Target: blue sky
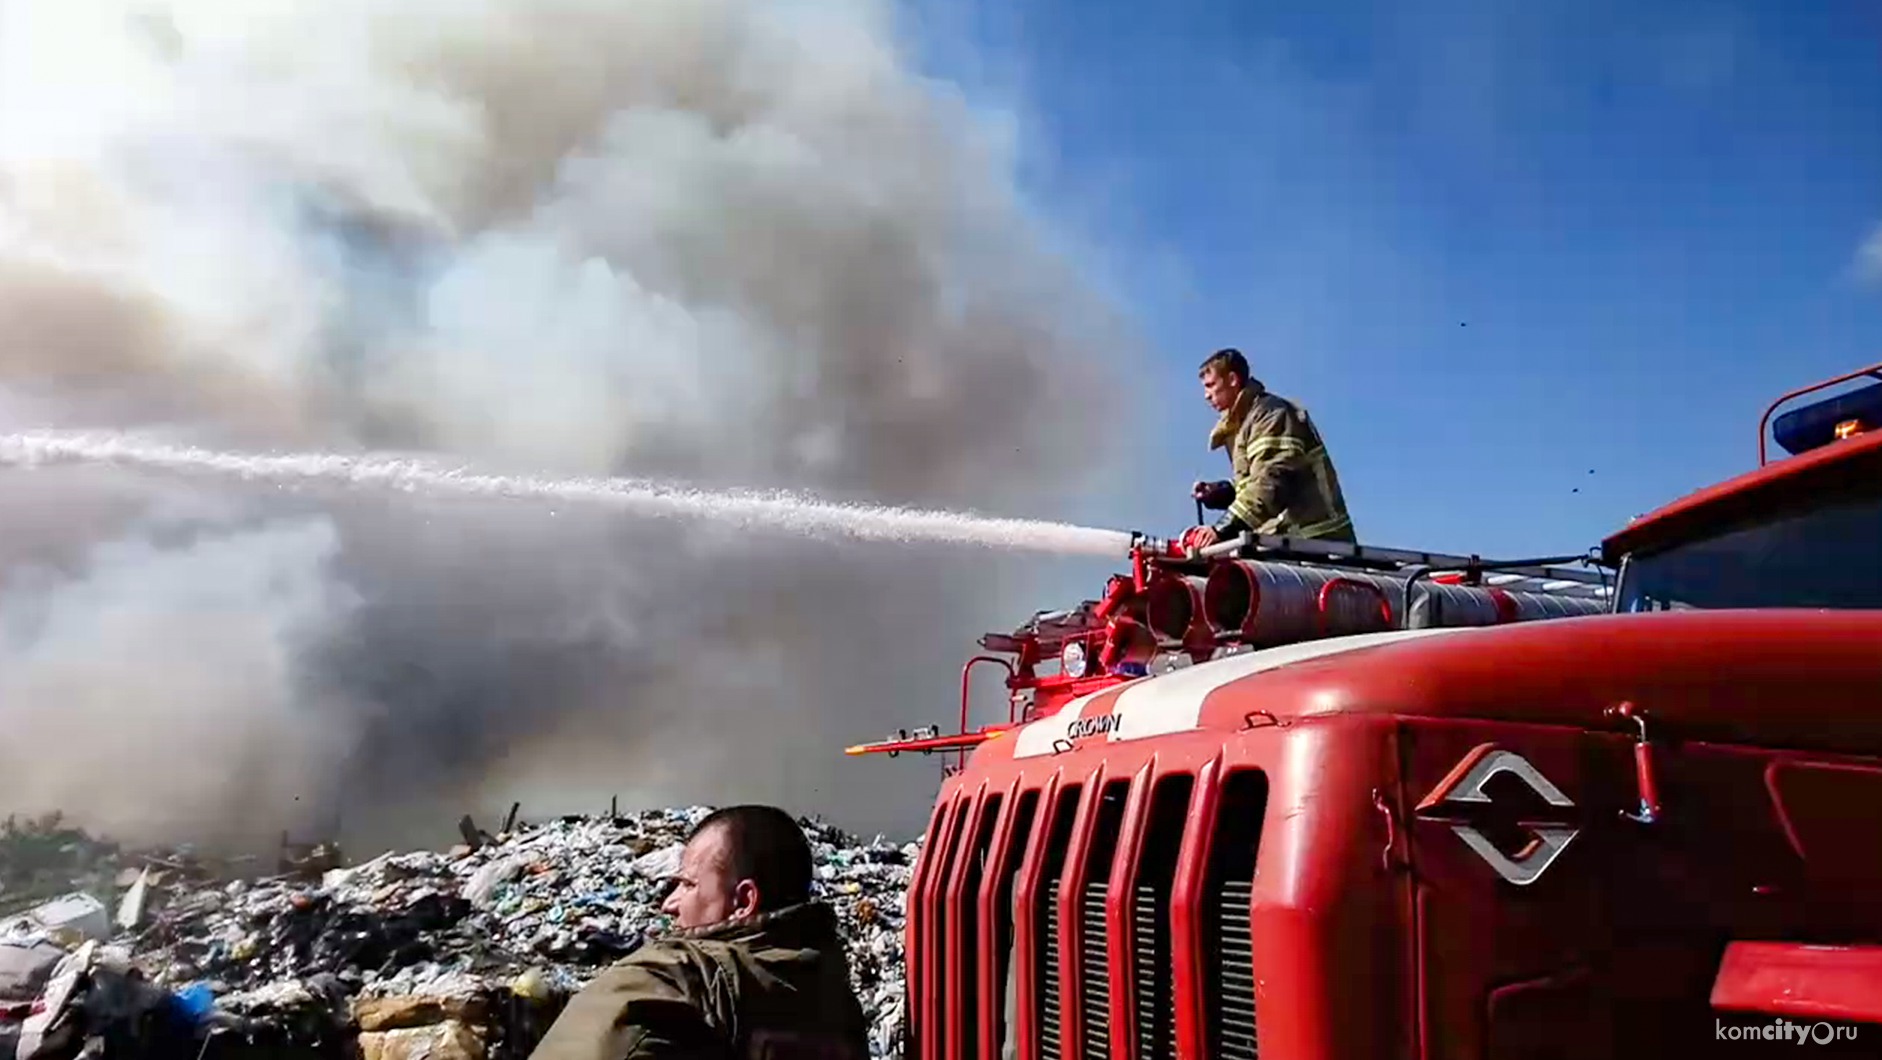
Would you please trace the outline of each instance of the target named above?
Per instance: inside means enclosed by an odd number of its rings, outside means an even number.
[[[1783,390],[1882,359],[1882,283],[1861,280],[1857,251],[1882,225],[1882,7],[1868,0],[1657,2],[1506,0],[1125,3],[1120,0],[923,0],[920,31],[932,70],[962,83],[973,100],[1016,109],[1029,191],[1106,256],[1108,276],[1150,340],[1162,426],[1147,443],[1167,467],[1168,481],[1110,495],[1090,513],[1113,525],[1176,532],[1188,517],[1187,482],[1226,471],[1203,441],[1212,418],[1194,383],[1194,364],[1222,344],[1245,349],[1270,387],[1305,403],[1329,439],[1363,542],[1500,555],[1581,551],[1635,514],[1755,464],[1757,416]]]

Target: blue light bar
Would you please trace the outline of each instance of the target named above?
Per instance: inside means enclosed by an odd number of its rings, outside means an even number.
[[[1784,413],[1775,419],[1772,426],[1773,439],[1793,456],[1835,442],[1837,425],[1851,419],[1860,421],[1863,430],[1882,428],[1882,383],[1876,383]]]

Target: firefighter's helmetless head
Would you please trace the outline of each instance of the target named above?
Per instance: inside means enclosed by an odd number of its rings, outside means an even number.
[[[790,815],[777,807],[749,805],[716,810],[696,827],[684,845],[673,888],[661,908],[686,930],[745,918],[809,901],[812,872],[811,850],[802,829]]]
[[[1249,365],[1244,355],[1238,349],[1226,348],[1213,353],[1201,366],[1199,372],[1206,400],[1218,412],[1224,412],[1233,407],[1247,385],[1250,375]]]

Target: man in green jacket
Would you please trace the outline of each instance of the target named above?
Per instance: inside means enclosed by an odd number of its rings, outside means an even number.
[[[811,900],[812,854],[801,828],[790,815],[773,806],[738,806],[714,812],[696,827],[683,848],[674,888],[662,908],[678,922],[675,934],[650,942],[600,975],[572,999],[532,1055],[532,1060],[869,1060],[867,1022],[850,983],[847,959],[831,908]]]
[[[1230,348],[1217,351],[1202,364],[1199,372],[1208,402],[1222,415],[1211,436],[1211,449],[1228,448],[1234,482],[1196,482],[1193,495],[1207,508],[1226,511],[1216,525],[1195,527],[1184,535],[1183,542],[1199,549],[1247,531],[1266,535],[1351,542],[1357,541],[1335,471],[1322,439],[1303,408],[1270,392],[1250,374],[1247,360],[1240,351]]]

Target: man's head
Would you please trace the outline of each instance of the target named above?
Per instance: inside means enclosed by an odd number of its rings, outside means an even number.
[[[800,826],[787,812],[772,806],[745,805],[716,810],[699,823],[685,842],[675,887],[663,904],[662,911],[675,917],[680,928],[692,928],[753,916],[809,900],[813,865],[809,844]]]
[[[1245,357],[1238,349],[1226,348],[1217,351],[1202,363],[1199,372],[1207,401],[1217,412],[1224,412],[1234,406],[1250,380],[1250,369]]]

